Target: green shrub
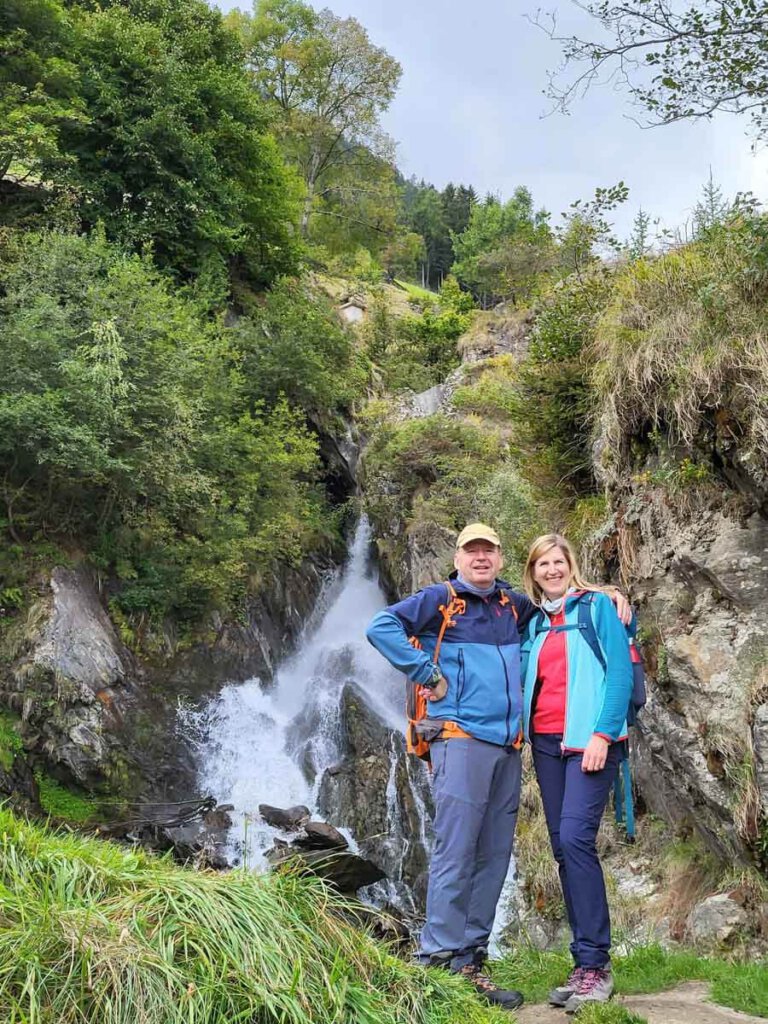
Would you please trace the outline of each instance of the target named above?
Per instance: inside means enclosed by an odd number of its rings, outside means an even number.
[[[484,365],[479,377],[471,383],[457,387],[452,396],[452,405],[463,412],[474,413],[501,422],[513,420],[520,412],[519,388],[515,367],[515,361],[509,356],[500,356],[489,360]]]
[[[396,517],[427,519],[458,530],[478,514],[478,490],[503,458],[503,449],[499,435],[485,427],[465,421],[461,422],[441,415],[383,425],[369,444],[365,464],[367,504],[375,520],[382,521]]]
[[[546,513],[541,501],[537,499],[531,486],[512,465],[506,464],[497,470],[479,489],[477,497],[478,518],[496,527],[501,539],[505,560],[502,576],[516,585],[522,585],[522,574],[530,545],[535,538],[545,531]]]
[[[156,271],[149,257],[128,256],[98,233],[86,237],[52,233],[13,237],[0,274],[0,326],[5,340],[0,353],[0,470],[5,477],[6,529],[22,541],[75,538],[103,572],[118,575],[115,603],[124,613],[159,620],[167,613],[195,622],[209,607],[232,608],[240,604],[254,573],[280,560],[296,562],[307,548],[334,539],[337,527],[319,483],[318,439],[307,427],[307,418],[333,414],[362,387],[351,341],[323,304],[290,282],[282,282],[265,301],[259,325],[232,331],[210,317],[207,309]],[[2,579],[2,587],[16,593],[17,579]],[[281,393],[291,387],[292,406]]]
[[[369,354],[379,362],[384,385],[391,391],[410,390],[418,392],[440,383],[460,363],[456,342],[471,324],[473,303],[472,297],[461,291],[454,278],[448,277],[439,296],[428,293],[420,314],[403,317],[392,324],[381,311],[374,310],[374,320],[368,332]]]

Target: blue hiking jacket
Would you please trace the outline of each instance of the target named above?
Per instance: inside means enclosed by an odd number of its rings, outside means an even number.
[[[578,628],[578,594],[566,597],[565,616],[565,631],[567,658],[567,677],[565,723],[562,745],[567,749],[583,751],[594,733],[600,733],[614,741],[627,737],[626,718],[633,687],[633,672],[630,654],[628,633],[618,617],[614,605],[606,594],[595,592],[589,607],[605,663],[605,670]],[[530,729],[538,672],[538,656],[548,634],[547,630],[536,632],[537,615],[533,615],[527,627],[522,647],[522,670],[524,697],[524,732],[526,740],[530,741]],[[549,618],[544,611],[545,627],[549,626]]]
[[[439,654],[439,670],[448,682],[447,696],[439,701],[428,701],[428,718],[454,722],[473,737],[499,745],[509,745],[518,741],[522,728],[522,697],[520,675],[521,631],[537,608],[526,596],[513,591],[499,579],[495,591],[488,599],[473,594],[451,576],[456,593],[467,601],[464,614],[455,616],[455,625],[445,630]],[[449,600],[446,584],[432,585],[378,613],[371,622],[366,633],[368,640],[394,666],[416,684],[428,683],[436,667],[433,658],[438,634],[443,620],[438,607]],[[422,650],[416,649],[407,642],[410,636],[418,637]],[[506,604],[501,601],[504,594],[510,600]],[[517,609],[517,620],[512,610],[512,604]]]

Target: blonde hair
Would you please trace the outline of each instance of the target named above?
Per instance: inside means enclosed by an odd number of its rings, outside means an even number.
[[[578,590],[605,592],[606,588],[596,584],[586,581],[581,574],[576,556],[570,543],[564,536],[554,533],[537,537],[530,547],[523,575],[523,583],[525,591],[535,604],[540,605],[542,601],[543,591],[534,578],[534,567],[537,561],[554,548],[558,547],[562,550],[570,569],[570,574],[567,586],[574,587]]]

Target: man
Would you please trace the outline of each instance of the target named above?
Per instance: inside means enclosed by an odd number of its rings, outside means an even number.
[[[419,960],[426,965],[443,966],[468,978],[487,1001],[511,1010],[523,1003],[522,993],[498,988],[482,971],[497,904],[509,866],[519,803],[521,776],[521,739],[520,632],[536,609],[527,597],[512,591],[496,577],[503,564],[500,539],[492,528],[478,522],[464,528],[458,536],[451,580],[457,595],[467,603],[444,633],[437,666],[432,658],[443,619],[439,606],[448,603],[445,583],[432,585],[376,614],[367,631],[368,640],[398,669],[423,688],[428,701],[428,722],[436,735],[431,744],[435,809],[433,854],[430,866],[426,920],[420,939]],[[408,642],[411,636],[420,640],[420,650]]]
[[[522,993],[497,987],[482,970],[501,889],[509,867],[519,802],[521,778],[522,698],[520,678],[520,637],[537,606],[496,577],[503,565],[500,539],[495,531],[481,522],[466,526],[457,538],[451,582],[458,598],[466,602],[443,633],[437,665],[434,655],[449,595],[445,583],[434,584],[376,614],[367,630],[367,638],[388,661],[421,688],[429,703],[424,732],[430,739],[435,809],[433,853],[430,868],[425,925],[420,936],[419,959],[425,965],[445,967],[468,978],[486,1000],[511,1011],[523,1003]],[[626,600],[618,592],[613,596],[623,622],[632,616]]]

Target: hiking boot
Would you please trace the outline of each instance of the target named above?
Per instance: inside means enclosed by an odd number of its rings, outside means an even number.
[[[564,1007],[568,1000],[575,992],[579,983],[584,969],[580,967],[574,967],[574,968],[563,986],[554,988],[549,992],[548,999],[550,1005],[558,1007]]]
[[[581,976],[573,993],[566,1002],[564,1008],[566,1013],[571,1014],[577,1012],[584,1003],[591,1002],[607,1002],[610,998],[614,988],[612,973],[610,967],[606,966],[605,968],[583,968]]]
[[[524,997],[519,991],[502,989],[493,982],[490,977],[483,973],[480,967],[476,962],[460,968],[456,973],[465,978],[472,984],[476,991],[484,1000],[505,1010],[513,1010],[521,1006],[524,1001]]]

